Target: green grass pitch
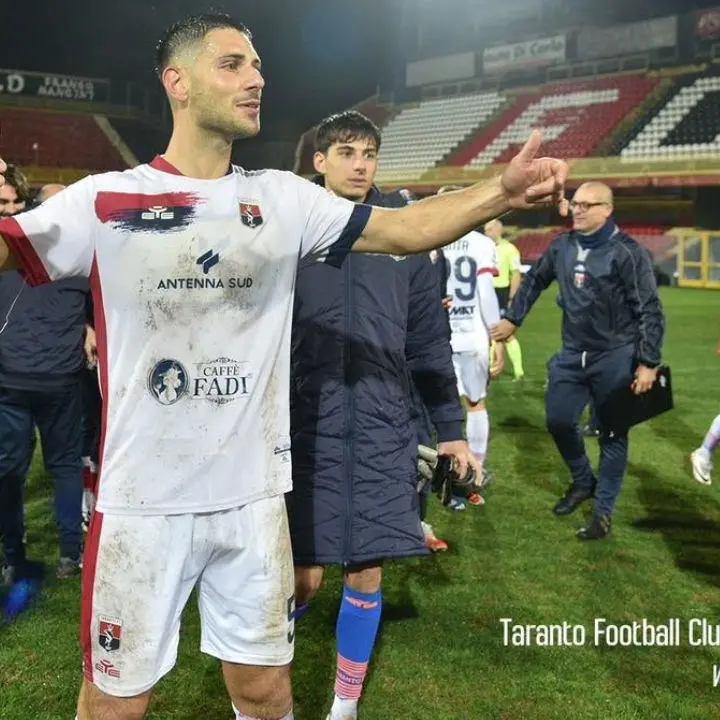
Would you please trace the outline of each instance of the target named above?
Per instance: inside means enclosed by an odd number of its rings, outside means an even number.
[[[585,507],[569,518],[555,519],[550,509],[567,484],[567,474],[544,427],[545,362],[559,347],[559,314],[552,290],[546,293],[520,333],[528,379],[517,385],[505,377],[493,384],[489,401],[492,429],[488,465],[498,477],[483,506],[457,515],[432,502],[430,521],[451,546],[449,553],[427,559],[393,563],[386,566],[384,621],[361,707],[362,720],[460,720],[480,718],[516,720],[681,718],[685,720],[717,718],[720,688],[713,688],[713,664],[720,664],[720,648],[689,646],[686,629],[691,617],[720,623],[720,507],[718,489],[693,482],[687,458],[720,408],[718,293],[667,288],[662,294],[668,321],[665,355],[673,370],[676,410],[632,432],[629,469],[608,542],[580,543],[573,535],[590,509]],[[0,626],[0,720],[71,720],[82,667],[78,642],[79,581],[51,581],[37,606],[10,626]],[[231,720],[218,663],[199,654],[199,620],[193,597],[186,613],[177,668],[158,686],[150,717],[156,720]],[[331,572],[325,587],[298,628],[294,680],[297,720],[322,720],[329,707],[334,679],[334,628],[341,586],[339,572]],[[682,631],[680,647],[594,647],[593,624],[597,617],[619,624],[645,619],[658,624],[679,617]],[[38,456],[26,491],[30,554],[53,565],[58,556],[49,485]],[[500,617],[524,624],[570,623],[587,629],[587,643],[581,647],[506,647]],[[593,458],[598,454],[596,441],[587,441]]]

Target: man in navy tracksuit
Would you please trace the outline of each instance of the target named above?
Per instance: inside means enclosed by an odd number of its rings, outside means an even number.
[[[7,582],[23,574],[26,564],[24,534],[23,489],[34,446],[34,427],[39,429],[45,465],[55,484],[56,518],[60,534],[60,561],[57,577],[66,578],[78,573],[81,565],[82,535],[81,501],[82,495],[81,431],[82,403],[80,380],[84,367],[83,347],[89,290],[87,280],[73,279],[54,282],[38,288],[30,288],[18,271],[0,272],[0,306],[5,327],[0,334],[0,530],[5,558],[4,577]]]
[[[463,466],[477,466],[463,437],[463,412],[457,392],[445,315],[441,304],[436,272],[428,253],[407,258],[373,255],[349,256],[340,268],[313,262],[300,267],[297,280],[292,346],[291,415],[293,490],[287,501],[296,570],[297,619],[321,585],[325,566],[340,564],[345,569],[345,584],[337,626],[337,666],[334,703],[329,717],[335,720],[357,717],[357,706],[380,620],[382,561],[427,554],[419,512],[417,485],[417,430],[412,421],[411,387],[414,382],[435,427],[442,453],[457,456]],[[355,201],[387,207],[402,207],[409,201],[405,193],[382,194],[372,185],[380,142],[379,130],[362,114],[351,112],[329,118],[317,128],[315,166],[328,190]]]
[[[553,510],[557,516],[570,514],[584,501],[595,496],[592,522],[578,532],[578,537],[587,540],[604,538],[610,530],[612,513],[620,490],[627,463],[629,437],[601,431],[599,474],[594,476],[578,426],[582,412],[590,400],[600,411],[607,397],[616,389],[632,385],[638,394],[648,391],[654,382],[660,362],[665,323],[650,256],[641,245],[618,229],[612,217],[613,199],[611,189],[602,183],[588,183],[579,187],[570,205],[574,217],[573,231],[557,237],[536,265],[526,276],[504,320],[493,330],[493,339],[506,340],[523,321],[542,291],[556,279],[560,287],[563,313],[563,349],[549,362],[549,382],[546,399],[548,428],[572,475],[572,485]]]

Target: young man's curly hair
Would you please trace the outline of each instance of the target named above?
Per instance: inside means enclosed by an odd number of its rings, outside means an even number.
[[[32,196],[27,178],[16,165],[8,163],[7,168],[4,173],[5,179],[5,184],[14,188],[18,196],[18,200],[28,203],[32,200]]]

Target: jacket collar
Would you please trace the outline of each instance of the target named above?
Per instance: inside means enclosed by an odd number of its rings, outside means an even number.
[[[610,217],[606,223],[596,232],[588,235],[583,234],[576,231],[572,231],[572,236],[583,248],[594,248],[604,244],[611,240],[618,231],[614,218]]]

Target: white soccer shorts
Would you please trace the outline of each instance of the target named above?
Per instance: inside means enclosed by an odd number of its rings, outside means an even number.
[[[489,379],[489,350],[485,352],[461,352],[453,353],[453,363],[457,380],[458,392],[461,397],[465,396],[474,404],[486,398]]]
[[[133,516],[96,513],[92,521],[84,559],[82,637],[85,677],[110,696],[127,697],[147,692],[173,667],[177,657],[181,615],[193,589],[197,586],[201,621],[201,651],[226,662],[263,666],[281,666],[291,663],[294,650],[294,571],[284,496],[278,496],[226,511],[192,515],[156,516]]]

